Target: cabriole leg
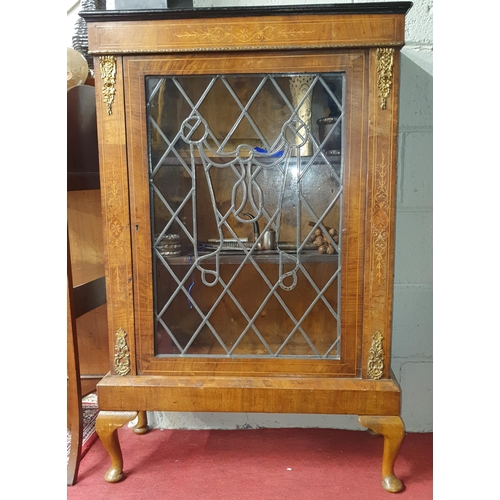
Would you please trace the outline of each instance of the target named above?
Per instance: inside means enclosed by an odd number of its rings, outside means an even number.
[[[360,416],[358,418],[361,425],[376,433],[384,436],[384,444],[382,466],[382,486],[389,492],[399,492],[403,486],[402,482],[394,475],[394,465],[405,433],[404,424],[399,416]]]
[[[138,414],[138,419],[136,424],[133,429],[134,434],[144,434],[148,432],[149,430],[147,419],[147,412],[145,411],[139,411]]]
[[[118,438],[117,430],[124,425],[132,420],[137,416],[138,412],[101,411],[96,420],[96,431],[104,446],[110,455],[111,461],[111,466],[105,474],[105,480],[112,483],[120,481],[123,477],[123,460],[120,445]]]

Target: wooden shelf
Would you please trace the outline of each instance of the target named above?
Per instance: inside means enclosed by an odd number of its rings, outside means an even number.
[[[338,255],[334,254],[330,255],[326,254],[321,254],[316,250],[305,250],[300,255],[301,262],[338,262]],[[271,264],[278,264],[280,260],[280,256],[278,252],[271,250],[262,250],[260,251],[254,251],[251,256],[254,261],[258,263]],[[245,257],[244,251],[232,250],[230,251],[222,251],[219,255],[221,263],[228,264],[240,264]],[[169,264],[174,265],[191,265],[194,260],[194,256],[192,249],[178,256],[174,256],[164,257]],[[204,263],[215,263],[215,256],[204,259]],[[209,255],[212,252],[200,252],[199,256]],[[292,257],[296,257],[293,251],[285,252]],[[285,256],[282,262],[294,262],[291,258],[287,260]]]
[[[104,275],[104,263],[84,263],[86,262],[78,262],[72,263],[73,282],[74,288],[81,286],[103,277]]]
[[[73,288],[73,295],[75,303],[74,306],[74,314],[77,319],[84,314],[106,303],[105,277],[103,276]]]
[[[188,164],[203,165],[202,160],[197,150],[194,151],[194,155],[192,159],[189,149],[177,149],[180,155]],[[341,155],[331,155],[325,154],[326,161],[320,153],[314,160],[314,164],[325,164],[327,162],[336,167],[340,167],[341,159]],[[215,163],[213,164],[230,162],[236,158],[235,156],[221,156],[207,155],[210,160]],[[174,156],[168,156],[162,160],[160,166],[180,166],[181,164],[178,158]],[[280,157],[274,157],[268,158],[256,157],[260,163],[272,165],[280,162]],[[291,157],[290,161],[292,164],[296,163],[296,157]],[[155,159],[153,157],[152,163],[156,165]],[[243,159],[247,157],[246,155],[242,155]],[[311,158],[309,157],[303,156],[302,158]]]

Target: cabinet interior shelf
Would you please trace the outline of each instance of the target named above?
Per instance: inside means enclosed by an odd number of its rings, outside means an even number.
[[[325,152],[322,154],[318,154],[314,159],[314,163],[323,163],[327,162],[333,166],[339,168],[341,161],[341,154],[329,154]],[[190,163],[194,163],[196,165],[202,165],[203,162],[197,150],[194,150],[193,157],[188,149],[176,149],[180,157]],[[207,158],[215,164],[229,162],[235,159],[237,156],[228,156],[226,152],[224,156],[219,156],[207,155]],[[180,166],[180,159],[172,155],[167,157],[160,160],[162,161],[156,166]],[[260,163],[267,164],[275,164],[280,157],[265,158],[257,157]],[[308,161],[313,157],[309,155],[302,155],[302,161]],[[290,160],[290,161],[296,164],[295,157]],[[242,154],[243,159],[247,157],[247,155]]]
[[[316,250],[309,249],[300,253],[300,261],[304,263],[307,262],[327,262],[338,261],[338,254],[321,254]],[[269,264],[278,264],[280,260],[280,254],[272,250],[259,250],[251,253],[251,259],[255,262]],[[242,262],[246,255],[243,251],[235,250],[224,250],[219,253],[220,262],[223,264],[238,264]],[[163,258],[171,265],[189,265],[193,263],[194,255],[192,250],[177,256],[164,256]],[[207,258],[203,260],[208,263],[215,262],[216,258],[215,255]],[[199,252],[199,256],[207,255],[212,252]],[[292,260],[282,256],[284,263]],[[294,251],[289,251],[287,254],[295,255]]]

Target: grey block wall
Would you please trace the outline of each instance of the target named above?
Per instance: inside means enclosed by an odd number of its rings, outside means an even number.
[[[432,272],[432,77],[404,54],[402,58],[398,178],[396,224],[395,287],[394,294],[392,367],[402,387],[402,417],[408,431],[432,431]]]
[[[433,428],[432,390],[433,386],[433,326],[432,322],[433,290],[432,227],[433,205],[432,187],[433,163],[433,124],[432,31],[433,27],[432,0],[416,0],[407,17],[406,30],[406,47],[402,50],[400,92],[399,150],[396,225],[395,285],[394,295],[392,368],[402,387],[402,417],[408,432],[430,432]]]
[[[401,68],[399,146],[396,228],[395,291],[394,295],[392,368],[402,388],[402,417],[408,432],[432,432],[432,389],[433,385],[432,326],[432,213],[432,139],[432,88],[433,0],[415,0],[406,20],[406,45],[402,52]],[[160,428],[219,429],[273,427],[322,427],[361,430],[356,416],[246,414],[182,413],[154,412],[149,414],[150,425]],[[286,5],[332,3],[324,0],[285,1],[281,0],[254,1],[246,0],[193,0],[194,7],[213,6]],[[73,27],[76,8],[68,13],[68,23]],[[339,3],[362,3],[348,0]]]

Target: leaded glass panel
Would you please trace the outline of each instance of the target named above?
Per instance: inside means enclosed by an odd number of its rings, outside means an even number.
[[[146,78],[154,281],[155,349],[158,356],[301,357],[338,359],[340,355],[340,304],[343,177],[342,132],[344,120],[344,73],[323,74],[152,76]]]

